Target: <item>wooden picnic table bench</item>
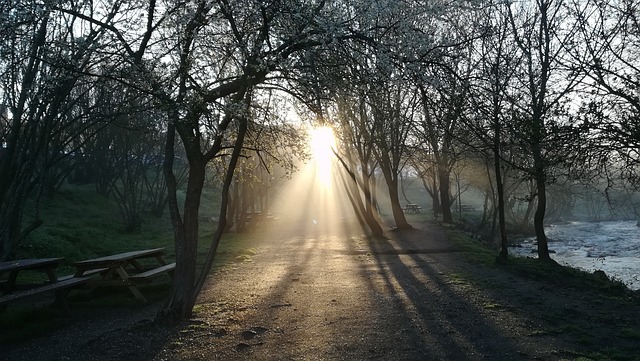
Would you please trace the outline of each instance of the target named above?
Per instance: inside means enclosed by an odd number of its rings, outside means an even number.
[[[7,279],[2,283],[0,301],[0,311],[3,311],[8,303],[19,301],[25,298],[46,293],[53,293],[55,296],[55,303],[63,309],[66,313],[70,312],[65,298],[72,288],[83,285],[88,281],[88,277],[68,278],[60,279],[55,275],[55,270],[64,258],[46,258],[42,259],[26,259],[4,262],[0,262],[0,277],[8,273]],[[42,283],[22,283],[18,282],[18,272],[33,271],[47,273],[47,280]]]
[[[122,286],[127,287],[134,296],[141,301],[147,303],[146,299],[137,287],[140,283],[148,281],[152,278],[159,275],[164,274],[172,275],[175,268],[175,263],[167,264],[163,257],[164,248],[153,249],[134,251],[111,255],[88,260],[80,261],[75,263],[77,270],[74,277],[80,277],[92,274],[97,274],[101,276],[91,280],[90,285],[101,287],[104,286]],[[141,263],[142,260],[148,260],[155,261],[150,267],[146,266]]]

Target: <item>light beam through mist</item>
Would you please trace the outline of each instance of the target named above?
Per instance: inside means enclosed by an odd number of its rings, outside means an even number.
[[[278,215],[278,224],[272,227],[272,232],[281,232],[283,237],[292,235],[315,238],[326,235],[332,235],[337,236],[357,233],[361,234],[363,230],[359,227],[354,211],[337,174],[340,170],[333,151],[336,145],[336,141],[332,129],[327,127],[322,127],[309,130],[309,150],[312,157],[307,163],[300,165],[300,169],[285,186],[281,187],[274,202],[273,209]]]
[[[333,165],[334,161],[333,149],[335,146],[335,138],[332,129],[328,127],[318,127],[310,130],[309,133],[310,138],[309,143],[310,149],[316,169],[315,170],[318,175],[317,178],[322,186],[326,187],[330,187],[332,184]]]

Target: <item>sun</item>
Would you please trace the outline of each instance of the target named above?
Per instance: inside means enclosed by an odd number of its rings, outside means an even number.
[[[322,184],[326,186],[330,185],[331,179],[331,169],[333,161],[335,144],[336,143],[334,134],[332,129],[328,127],[318,127],[310,130],[309,133],[309,145],[312,157],[315,163],[315,167]]]
[[[326,127],[318,127],[310,130],[310,147],[311,153],[313,157],[316,161],[324,162],[331,159],[333,155],[333,149],[335,146],[335,139],[332,128]]]

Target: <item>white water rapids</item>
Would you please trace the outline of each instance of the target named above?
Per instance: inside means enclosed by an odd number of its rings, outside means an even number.
[[[552,258],[561,264],[591,272],[598,270],[604,271],[609,277],[622,281],[631,289],[636,290],[640,289],[640,227],[636,227],[636,221],[608,221],[606,222],[570,222],[565,224],[551,225],[545,227],[546,234],[549,239],[549,249],[556,252],[551,254]],[[513,247],[508,250],[513,254],[530,257],[536,257],[535,237],[530,237],[521,242],[521,247]]]

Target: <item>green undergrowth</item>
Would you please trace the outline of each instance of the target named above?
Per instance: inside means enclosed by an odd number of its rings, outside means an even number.
[[[487,265],[494,265],[497,252],[491,249],[484,244],[472,238],[469,234],[456,229],[448,228],[447,232],[449,239],[453,241],[456,246],[462,250],[466,259],[472,262]]]
[[[44,222],[42,226],[32,232],[18,249],[16,258],[38,258],[63,257],[64,259],[58,271],[59,275],[70,274],[74,271],[73,264],[78,261],[118,253],[148,248],[165,248],[165,258],[169,261],[175,260],[175,248],[171,223],[167,212],[160,218],[147,214],[143,215],[143,222],[140,229],[130,232],[125,232],[117,205],[112,199],[98,195],[92,186],[65,186],[49,200],[44,202],[41,211],[41,218]],[[217,191],[212,189],[204,192],[202,200],[200,228],[200,239],[198,245],[198,263],[202,264],[209,250],[217,224],[210,220],[217,211],[219,203]],[[228,234],[223,236],[218,248],[215,266],[233,261],[235,257],[254,246],[256,236],[249,234]]]
[[[60,257],[64,259],[56,272],[58,276],[72,275],[75,271],[74,263],[81,260],[136,250],[161,247],[165,249],[164,257],[168,263],[175,261],[175,248],[171,223],[167,211],[160,219],[145,213],[141,229],[131,232],[125,232],[117,205],[113,200],[97,194],[92,186],[65,186],[51,198],[42,202],[40,217],[45,223],[30,234],[17,251],[17,259]],[[24,303],[10,303],[4,312],[0,312],[0,342],[23,337],[27,334],[36,336],[64,323],[61,311],[52,305],[53,296],[39,300],[36,296],[34,302],[27,298]],[[71,313],[119,307],[142,307],[140,301],[136,300],[126,288],[96,288],[98,289],[72,291],[68,298]],[[259,234],[225,234],[219,244],[212,272],[216,272],[226,266],[240,261],[248,263],[258,252]],[[201,267],[206,259],[217,224],[210,219],[218,213],[219,197],[215,189],[209,189],[203,193],[200,222],[197,266]],[[158,302],[166,297],[170,288],[170,278],[163,276],[152,284],[141,286],[142,292],[150,302]],[[39,272],[20,272],[20,282],[41,282],[47,277]]]
[[[542,261],[533,258],[517,257],[511,257],[505,266],[505,268],[512,272],[522,276],[560,286],[564,288],[584,288],[593,290],[614,297],[623,297],[633,295],[623,282],[595,273],[591,273],[570,267],[560,265],[552,261]]]
[[[627,327],[622,330],[621,331],[621,336],[625,338],[636,340],[640,341],[640,329],[635,329]]]

